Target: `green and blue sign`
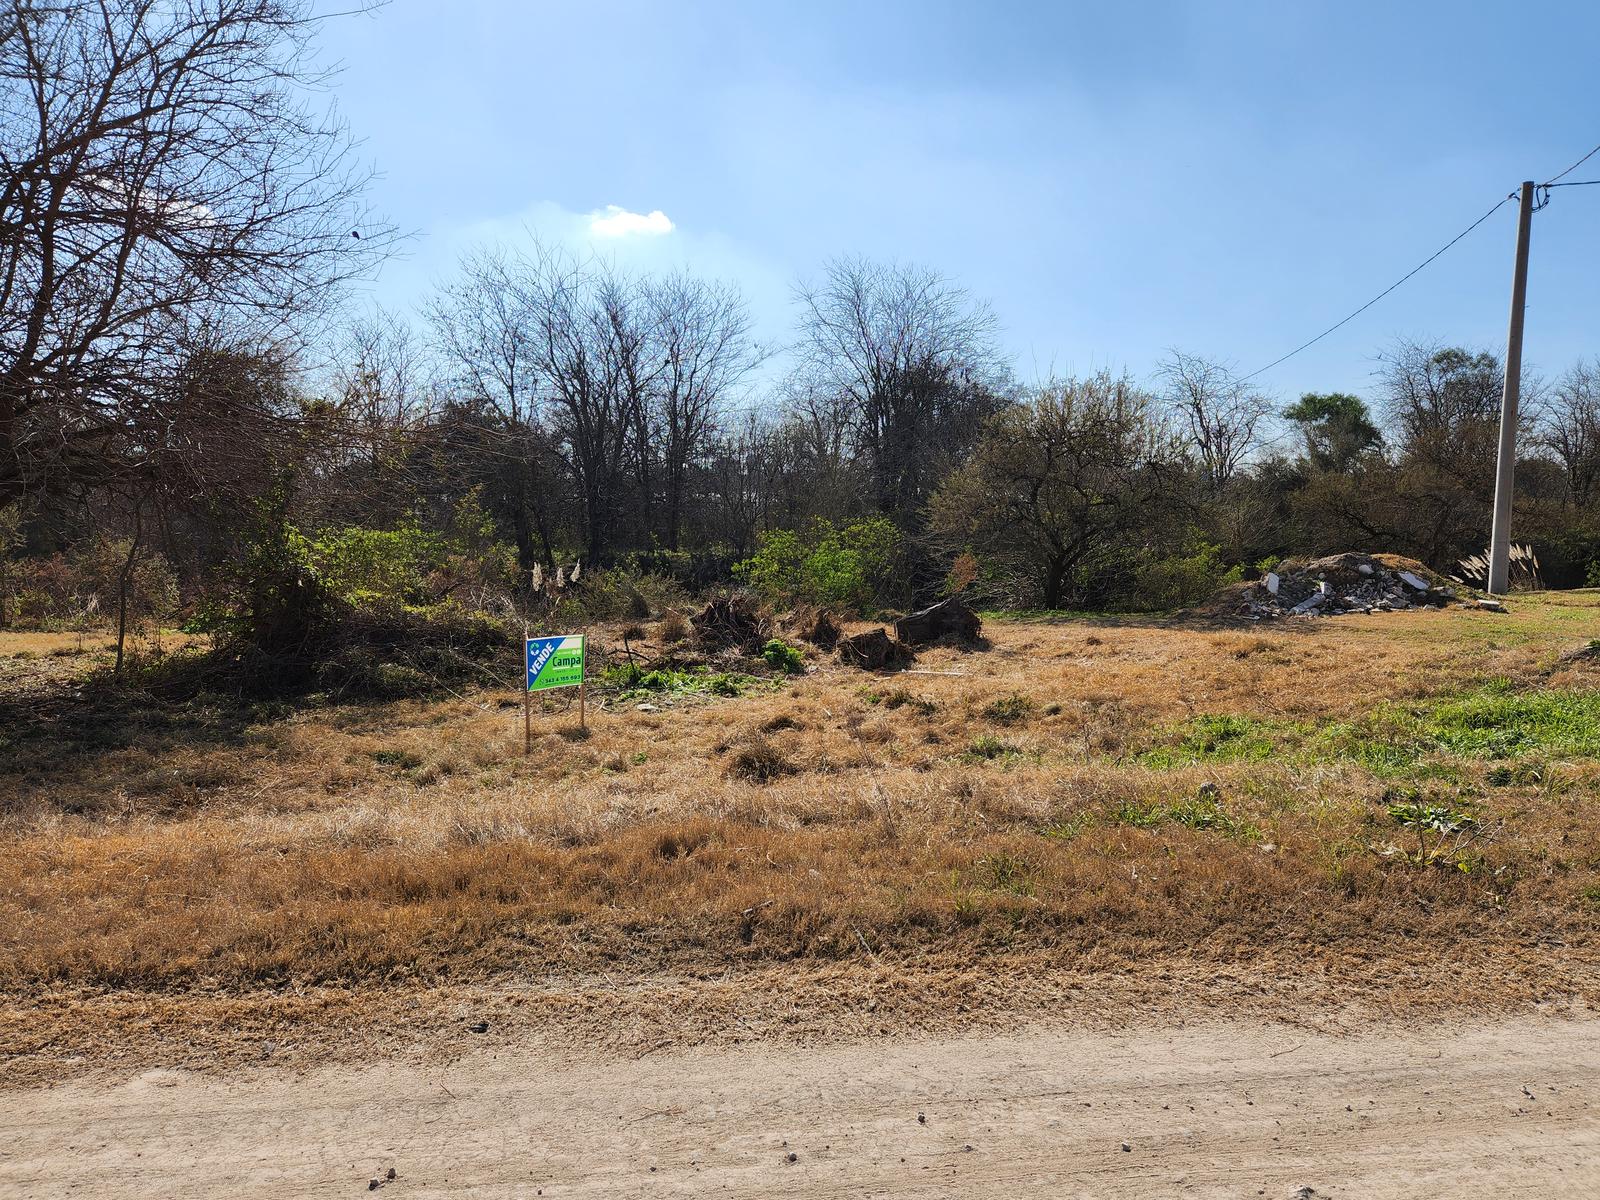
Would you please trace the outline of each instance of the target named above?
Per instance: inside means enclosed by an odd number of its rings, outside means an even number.
[[[584,634],[552,637],[526,639],[526,663],[527,691],[533,691],[581,685],[584,679],[585,647]]]

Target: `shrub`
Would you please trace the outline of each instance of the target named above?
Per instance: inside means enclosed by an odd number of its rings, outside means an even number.
[[[21,560],[6,566],[8,595],[0,594],[0,625],[8,615],[29,623],[45,623],[88,618],[97,614],[114,620],[130,545],[129,539],[97,538],[71,555]],[[145,545],[135,557],[129,581],[128,614],[131,624],[168,617],[177,608],[179,597],[177,578],[164,556]]]
[[[840,526],[816,517],[804,530],[770,530],[759,535],[757,553],[734,568],[735,574],[772,601],[815,604],[857,611],[873,611],[895,599],[895,582],[902,545],[901,533],[889,519],[877,515]]]
[[[444,536],[424,530],[413,520],[389,531],[353,525],[329,530],[303,544],[304,558],[332,599],[354,606],[373,604],[418,605],[428,602],[427,582],[431,573],[445,569],[451,548]]]
[[[803,655],[800,650],[789,645],[780,639],[771,639],[764,644],[761,655],[771,668],[787,674],[798,674],[804,671]]]
[[[1220,557],[1220,548],[1215,544],[1201,543],[1179,554],[1156,559],[1137,569],[1134,576],[1134,594],[1128,599],[1128,607],[1157,611],[1184,607],[1204,601],[1222,586],[1239,581],[1243,575],[1242,566],[1224,567]]]
[[[642,621],[651,615],[686,606],[689,602],[687,594],[679,584],[668,577],[619,568],[609,570],[585,569],[580,576],[580,582],[557,591],[550,618],[556,622],[577,625],[589,622],[617,620]]]

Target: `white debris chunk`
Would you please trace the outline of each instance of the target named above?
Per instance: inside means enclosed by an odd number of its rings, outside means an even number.
[[[1280,583],[1280,578],[1275,572],[1267,572],[1263,579],[1264,586],[1269,593],[1273,595],[1278,595]]]
[[[1408,571],[1398,571],[1399,577],[1406,585],[1419,592],[1425,592],[1430,590],[1430,585],[1423,579],[1415,574]]]

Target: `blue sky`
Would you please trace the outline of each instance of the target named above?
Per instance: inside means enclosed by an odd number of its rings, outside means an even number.
[[[469,246],[539,233],[644,269],[682,263],[743,286],[765,342],[790,336],[792,282],[841,252],[934,265],[994,306],[1021,379],[1110,367],[1144,375],[1169,346],[1218,357],[1250,372],[1311,337],[1408,271],[1525,178],[1546,179],[1600,142],[1600,106],[1591,80],[1600,6],[1437,3],[636,3],[394,2],[372,15],[328,22],[323,57],[344,62],[335,98],[379,171],[374,206],[417,236],[371,287],[377,301],[409,309]],[[1376,355],[1400,335],[1503,348],[1516,216],[1510,204],[1425,272],[1324,342],[1258,379],[1286,400],[1306,390],[1369,390]],[[1547,375],[1600,348],[1600,187],[1560,189],[1534,222],[1526,358]],[[1570,178],[1600,178],[1599,154]]]

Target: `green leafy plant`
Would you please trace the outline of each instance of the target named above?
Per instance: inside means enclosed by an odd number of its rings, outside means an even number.
[[[1389,817],[1397,826],[1412,833],[1416,839],[1414,847],[1401,847],[1391,843],[1376,849],[1381,857],[1396,858],[1420,866],[1446,865],[1470,871],[1478,860],[1466,852],[1485,836],[1485,827],[1475,816],[1451,805],[1409,799],[1388,804],[1386,811]]]
[[[703,694],[727,697],[738,697],[757,682],[752,676],[725,672],[713,673],[704,669],[684,670],[668,667],[645,670],[630,661],[607,667],[600,674],[600,685],[616,691],[622,700],[662,694]]]
[[[798,674],[804,671],[803,653],[798,649],[779,639],[767,640],[762,650],[762,656],[769,666],[786,674]]]

